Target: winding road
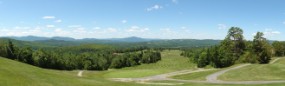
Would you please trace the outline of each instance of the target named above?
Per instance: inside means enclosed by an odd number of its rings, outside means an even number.
[[[82,75],[83,71],[81,71],[83,70],[79,71],[77,75],[78,77],[82,77]]]
[[[134,82],[146,84],[155,84],[172,85],[182,84],[184,83],[179,83],[175,84],[171,83],[152,83],[147,81],[161,81],[165,80],[181,82],[185,82],[200,83],[208,83],[225,84],[262,84],[279,83],[285,83],[285,81],[284,80],[280,81],[276,80],[272,81],[226,81],[218,80],[218,76],[219,76],[229,71],[234,70],[251,65],[252,64],[244,64],[234,67],[222,70],[207,76],[206,79],[206,81],[190,80],[188,80],[174,79],[168,77],[179,75],[188,74],[198,72],[214,70],[216,69],[201,69],[201,68],[194,70],[185,70],[179,71],[163,74],[152,76],[145,77],[139,78],[112,78],[110,79],[114,81],[129,82]],[[277,58],[270,62],[270,64],[272,64],[279,60],[281,58]]]
[[[280,59],[282,58],[278,58],[274,59],[274,60],[269,63],[272,64],[279,60]]]
[[[152,76],[145,77],[139,78],[112,78],[110,79],[116,81],[129,82],[134,81],[138,82],[153,81],[169,80],[176,80],[174,79],[168,78],[172,76],[173,76],[186,74],[198,72],[213,70],[216,70],[214,69],[198,69],[196,70],[185,70],[173,72],[169,73],[163,74]]]

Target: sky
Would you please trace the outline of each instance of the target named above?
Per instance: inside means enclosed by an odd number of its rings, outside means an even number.
[[[0,0],[0,36],[28,36],[28,35],[49,37],[58,36],[71,37],[79,39],[84,38],[120,38],[134,36],[146,38],[177,39],[224,39],[230,27],[239,27],[243,29],[245,39],[252,40],[254,35],[257,31],[263,32],[266,38],[272,40],[285,40],[285,0]]]

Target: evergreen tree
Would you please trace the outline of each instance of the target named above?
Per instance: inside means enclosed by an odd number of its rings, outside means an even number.
[[[269,45],[266,39],[266,38],[263,37],[264,34],[261,32],[257,32],[255,36],[254,35],[253,46],[253,51],[257,54],[258,58],[257,58],[259,62],[259,63],[263,64],[264,63],[268,63],[270,61],[272,52],[271,46]]]
[[[16,59],[15,53],[15,49],[14,45],[11,40],[8,40],[8,45],[6,46],[7,58],[14,59]]]

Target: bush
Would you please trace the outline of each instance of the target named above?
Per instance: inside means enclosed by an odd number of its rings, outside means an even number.
[[[246,52],[240,57],[239,62],[244,63],[256,63],[259,61],[257,60],[258,56],[253,52],[248,51]]]

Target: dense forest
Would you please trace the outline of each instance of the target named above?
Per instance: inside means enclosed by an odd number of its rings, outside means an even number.
[[[257,63],[264,64],[268,63],[273,55],[280,56],[284,56],[285,51],[285,42],[281,42],[277,41],[273,42],[271,46],[270,43],[269,43],[262,32],[257,32],[252,41],[248,41],[244,39],[243,32],[242,28],[236,27],[231,27],[228,32],[228,34],[222,42],[218,45],[207,48],[191,49],[185,49],[181,54],[182,56],[189,57],[190,61],[197,63],[198,68],[199,67],[204,67],[208,65],[218,68],[227,67],[232,65],[236,63]]]
[[[105,45],[86,44],[77,46],[56,47],[35,49],[28,47],[21,47],[15,46],[11,40],[6,40],[8,41],[1,41],[0,46],[0,56],[15,60],[40,67],[45,68],[64,70],[71,70],[78,69],[83,70],[81,69],[88,70],[106,70],[109,68],[120,68],[133,66],[143,64],[154,63],[162,59],[159,51],[152,49],[151,49],[144,47],[121,48],[116,48]]]

